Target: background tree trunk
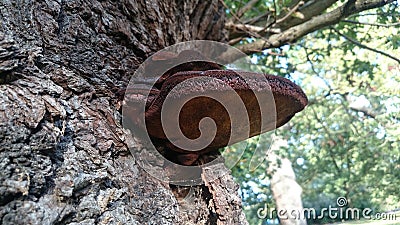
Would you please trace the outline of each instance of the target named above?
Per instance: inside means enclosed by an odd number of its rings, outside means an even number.
[[[0,0],[0,141],[0,214],[1,224],[198,224],[246,224],[241,208],[241,202],[237,195],[237,186],[229,175],[203,186],[192,188],[191,197],[179,202],[174,196],[169,185],[153,178],[136,165],[126,143],[126,135],[121,125],[121,95],[134,71],[146,58],[159,49],[185,40],[204,39],[224,41],[226,37],[224,30],[224,9],[218,0],[206,1],[191,0],[187,1],[170,0],[136,1],[129,0],[117,1],[73,0],[20,1]]]
[[[268,154],[268,159],[273,162],[268,169],[272,175],[271,184],[271,188],[276,205],[277,212],[280,217],[280,225],[308,225],[302,213],[303,211],[302,199],[301,198],[302,189],[296,181],[294,172],[289,159],[281,157],[272,152]]]

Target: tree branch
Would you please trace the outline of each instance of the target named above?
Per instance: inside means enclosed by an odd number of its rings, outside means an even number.
[[[327,147],[327,150],[331,159],[336,170],[337,174],[341,174],[341,170],[334,156],[335,155],[332,151],[331,147],[338,144],[336,142],[332,137],[335,137],[335,135],[331,134],[331,133],[328,128],[324,125],[323,121],[319,118],[317,113],[314,108],[315,107],[311,107],[311,109],[314,115],[314,118],[321,124],[322,128],[327,135],[328,133],[329,139],[328,137],[329,141],[333,144],[333,146]]]
[[[353,107],[355,106],[350,106],[350,110],[351,109],[355,111],[364,113],[365,115],[374,119],[375,119],[377,115],[378,114],[371,109],[369,109],[365,107],[361,108]]]
[[[233,12],[231,12],[232,18],[239,22],[239,24],[234,24],[232,21],[232,20],[226,23],[225,27],[228,29],[235,30],[240,30],[250,36],[258,38],[262,38],[262,36],[256,32],[255,32],[250,29],[256,29],[255,26],[247,25],[241,21],[240,17],[235,13]],[[230,45],[235,44],[241,40],[242,40],[242,34],[240,37],[236,36],[232,37],[231,35],[230,40],[231,38]],[[223,0],[219,0],[221,3],[225,8],[229,8]]]
[[[311,18],[321,14],[336,2],[339,0],[326,0],[324,1],[312,0],[310,1],[305,1],[305,4],[304,4],[298,8],[297,12],[299,12],[303,17],[304,18],[294,17],[290,17],[287,19],[283,21],[278,21],[276,25],[275,26],[279,27],[283,30],[285,30],[289,28],[302,23],[311,19]],[[277,16],[280,18],[284,17],[287,14],[285,14]],[[294,6],[299,3],[298,2],[297,0],[295,3],[294,1]]]
[[[342,20],[341,22],[351,23],[353,24],[366,25],[382,27],[391,27],[400,26],[400,22],[391,24],[386,24],[376,23],[372,23],[362,22],[350,20]]]
[[[380,7],[395,1],[396,0],[373,0],[369,1],[365,0],[366,1],[350,1],[343,5],[328,13],[323,14],[314,17],[307,21],[303,23],[290,28],[286,30],[279,34],[275,34],[270,36],[266,39],[262,40],[258,40],[249,44],[240,46],[238,48],[245,53],[248,54],[259,52],[265,49],[270,48],[279,47],[287,43],[291,43],[304,36],[312,32],[321,28],[329,26],[339,22],[342,19],[359,12],[370,9]]]
[[[261,27],[252,25],[244,24],[237,24],[228,22],[228,23],[224,26],[230,30],[240,30],[245,32],[247,31],[256,32],[260,32],[265,28]]]
[[[280,23],[284,21],[290,17],[300,6],[304,5],[304,1],[299,1],[297,5],[296,5],[291,9],[290,10],[285,16],[277,20],[276,23]]]
[[[249,10],[260,0],[252,0],[248,2],[244,7],[240,8],[236,14],[240,19],[248,10]]]
[[[374,52],[377,53],[381,54],[390,58],[400,63],[400,59],[397,58],[389,54],[382,51],[371,48],[349,37],[339,32],[336,28],[332,27],[332,31],[333,29],[337,34],[354,44],[360,47]]]
[[[250,19],[244,21],[240,21],[242,24],[235,24],[234,21],[239,19],[239,14],[231,15],[234,17],[226,23],[226,29],[230,31],[230,39],[236,39],[240,36],[240,40],[246,37],[253,37],[244,30],[240,29],[234,29],[238,26],[256,25],[258,27],[263,27],[262,31],[257,33],[263,36],[267,34],[273,34],[280,33],[284,30],[304,22],[321,13],[337,1],[337,0],[316,1],[314,0],[305,1],[296,1],[292,2],[291,10],[287,13],[283,13],[277,16],[272,16],[270,11]],[[296,12],[302,15],[302,18],[291,16]],[[276,3],[274,1],[274,11],[276,15],[276,7]]]
[[[271,13],[272,12],[268,11],[264,13],[256,16],[252,18],[248,19],[247,19],[243,22],[246,24],[254,24],[260,21],[261,21],[261,19],[265,17],[267,19],[263,20],[266,21],[270,20],[268,19]]]
[[[365,13],[356,15],[352,15],[348,18],[358,17],[369,16],[391,16],[395,17],[400,15],[399,13],[390,13],[388,12],[380,13],[374,12],[376,13]]]
[[[354,104],[356,103],[356,100],[352,100],[350,96],[346,94],[344,99],[349,103],[349,108],[357,112],[361,112],[363,113],[367,116],[371,118],[376,119],[376,117],[379,113],[377,112],[373,109],[365,105]]]
[[[314,64],[310,57],[310,55],[308,51],[307,52],[307,47],[303,46],[304,50],[305,50],[307,62],[310,64],[311,68],[315,75],[321,79],[322,79],[322,80],[328,88],[328,93],[323,96],[324,98],[328,97],[331,93],[333,89],[327,80],[320,76],[317,70],[316,69]]]

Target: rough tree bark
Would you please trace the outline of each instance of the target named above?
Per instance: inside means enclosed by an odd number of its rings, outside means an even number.
[[[258,23],[266,15],[255,18],[255,23],[243,24],[233,20],[225,24],[223,2],[218,0],[203,1],[155,0],[149,1],[137,0],[107,1],[85,0],[47,0],[43,1],[27,0],[0,0],[0,194],[0,219],[2,224],[114,224],[118,223],[135,224],[246,224],[236,192],[238,187],[228,175],[203,186],[192,188],[188,199],[176,199],[169,185],[154,179],[137,166],[127,147],[126,136],[121,125],[121,94],[135,70],[148,56],[165,47],[182,41],[201,39],[228,41],[224,28],[230,29],[231,38],[235,36],[235,29],[245,33],[259,33]],[[292,10],[274,20],[275,26],[261,34],[262,38],[240,48],[247,53],[258,52],[266,48],[273,48],[295,40],[315,30],[331,25],[352,14],[368,9],[388,4],[395,0],[349,1],[345,4],[327,13],[321,13],[336,1],[310,1],[300,6],[295,0],[292,9],[298,9],[305,17],[301,20],[290,16]],[[204,171],[205,176],[214,177],[214,170]],[[251,0],[246,10],[258,1]],[[218,171],[225,170],[220,164]]]
[[[137,166],[127,147],[125,134],[121,125],[121,92],[140,63],[157,50],[175,43],[188,40],[203,39],[226,41],[224,10],[219,0],[205,1],[190,0],[116,1],[74,0],[18,1],[0,0],[0,163],[0,224],[246,224],[237,192],[238,187],[229,175],[192,189],[190,200],[176,200],[169,185],[153,178]],[[213,176],[211,171],[205,176]]]

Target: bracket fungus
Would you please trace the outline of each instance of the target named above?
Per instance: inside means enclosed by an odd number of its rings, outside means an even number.
[[[139,101],[146,101],[144,112],[145,123],[139,126],[145,129],[153,142],[162,144],[168,151],[181,156],[176,158],[185,159],[189,162],[178,162],[188,166],[196,160],[195,155],[217,150],[222,147],[277,128],[285,124],[298,112],[302,111],[308,103],[307,98],[301,88],[286,78],[265,74],[250,72],[241,72],[230,70],[225,70],[218,64],[208,61],[200,54],[190,50],[186,50],[177,55],[158,56],[151,59],[156,63],[168,63],[172,64],[181,57],[190,57],[191,61],[179,65],[167,71],[154,83],[147,97],[141,97]],[[190,143],[185,148],[178,144],[186,142]],[[131,116],[133,121],[137,116],[134,112]],[[152,66],[151,69],[157,70],[158,66]],[[187,157],[181,157],[186,153]],[[168,127],[172,127],[168,132]]]

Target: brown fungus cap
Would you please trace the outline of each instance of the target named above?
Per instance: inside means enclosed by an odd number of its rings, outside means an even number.
[[[202,152],[215,150],[222,147],[277,128],[285,124],[298,112],[302,111],[308,103],[307,98],[301,88],[289,80],[281,77],[264,74],[262,78],[259,73],[245,72],[238,73],[230,70],[208,70],[206,71],[191,71],[179,72],[169,77],[162,85],[159,93],[150,104],[145,114],[147,130],[150,136],[157,139],[166,141],[168,146],[175,151],[186,152],[170,144],[164,132],[163,126],[161,122],[161,109],[168,96],[169,100],[168,104],[183,106],[179,113],[179,126],[183,134],[190,139],[195,139],[199,137],[201,133],[199,128],[199,124],[202,119],[207,117],[212,119],[215,123],[217,129],[213,141],[205,148],[201,150]],[[231,115],[237,112],[228,112],[218,100],[229,102],[236,105],[237,97],[232,91],[233,89],[241,99],[240,104],[244,104],[248,118],[241,120],[233,127],[231,120],[232,116],[240,116],[243,114]],[[264,93],[271,96],[272,92],[274,105],[272,102],[258,102],[255,93]],[[213,78],[211,79],[194,79],[193,81],[187,82],[190,78],[203,78],[201,77]],[[262,115],[260,107],[266,108],[267,112]],[[233,131],[236,135],[234,139],[230,140]],[[211,95],[216,96],[216,99],[204,96]],[[249,123],[249,130],[243,129]],[[206,127],[202,132],[209,132]],[[163,120],[169,120],[168,115]],[[260,126],[262,120],[264,125]],[[243,79],[244,76],[249,79]]]

